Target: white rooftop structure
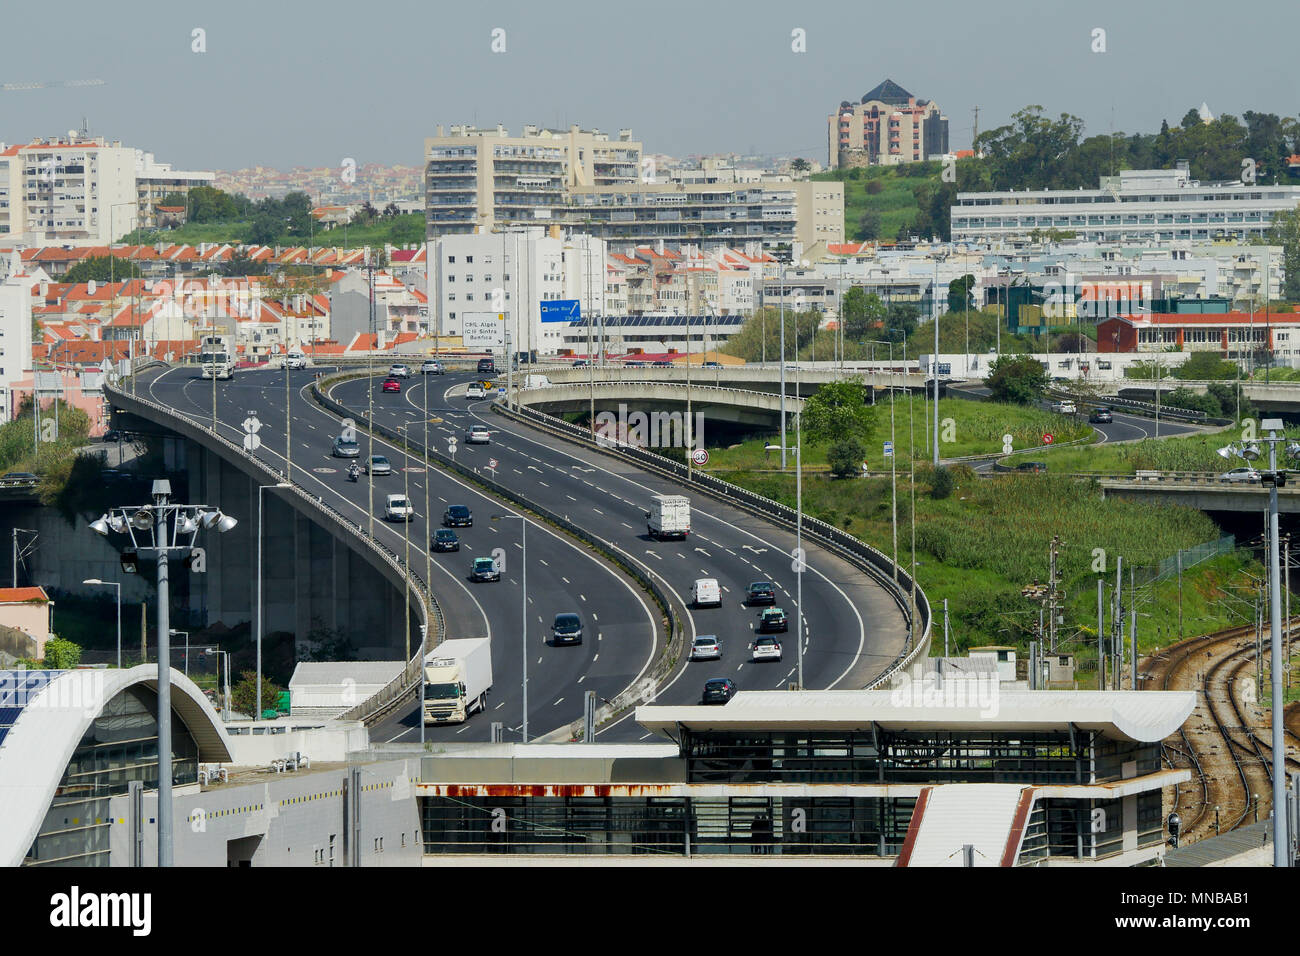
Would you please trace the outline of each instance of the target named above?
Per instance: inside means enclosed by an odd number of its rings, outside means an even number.
[[[635,721],[661,736],[674,737],[679,726],[694,731],[765,729],[847,730],[875,725],[887,730],[912,731],[999,729],[1024,732],[1058,730],[1072,725],[1110,737],[1140,742],[1158,742],[1177,730],[1195,708],[1195,693],[1172,691],[1010,691],[972,681],[945,681],[951,692],[945,693],[938,683],[926,680],[892,690],[870,691],[772,691],[740,692],[725,705],[643,706],[636,708]]]

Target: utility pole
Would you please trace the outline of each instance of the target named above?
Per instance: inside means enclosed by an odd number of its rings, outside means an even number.
[[[1056,649],[1058,593],[1058,551],[1060,543],[1060,535],[1054,535],[1049,548],[1049,576],[1047,602],[1049,613],[1048,628],[1049,644],[1049,653],[1055,653]]]
[[[1103,648],[1104,642],[1103,636],[1104,626],[1104,580],[1098,576],[1097,583],[1097,655],[1098,677],[1098,690],[1105,690],[1105,656]]]

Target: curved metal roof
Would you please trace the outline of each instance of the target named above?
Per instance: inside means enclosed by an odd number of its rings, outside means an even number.
[[[156,664],[146,664],[123,670],[112,669],[41,672],[47,678],[32,680],[33,672],[10,672],[0,675],[0,702],[9,709],[8,730],[0,740],[0,821],[0,866],[20,866],[44,819],[70,758],[90,725],[107,703],[131,687],[141,685],[156,693],[158,672]],[[171,704],[174,715],[180,718],[197,743],[200,763],[222,763],[231,761],[230,743],[219,716],[198,687],[179,671],[171,669]]]
[[[1114,738],[1143,742],[1161,741],[1179,728],[1195,708],[1195,693],[1174,691],[1044,691],[1005,690],[987,681],[949,680],[943,685],[923,679],[892,690],[791,692],[781,691],[741,692],[723,706],[639,706],[634,717],[645,728],[665,736],[673,735],[679,725],[694,731],[725,730],[841,730],[868,729],[874,724],[886,730],[914,732],[964,730],[1048,731],[1066,729],[1070,724]]]

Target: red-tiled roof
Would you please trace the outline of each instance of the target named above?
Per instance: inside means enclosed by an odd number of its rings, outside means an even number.
[[[49,599],[43,588],[39,587],[0,588],[0,603],[18,603],[34,601],[48,602]]]

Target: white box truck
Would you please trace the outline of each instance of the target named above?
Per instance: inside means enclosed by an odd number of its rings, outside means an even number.
[[[202,379],[231,380],[234,374],[235,362],[230,345],[224,336],[209,336],[201,339],[199,361]]]
[[[690,506],[688,497],[680,495],[655,495],[652,499],[652,510],[645,512],[649,537],[659,540],[671,538],[684,539],[690,534]]]
[[[492,685],[491,641],[485,637],[444,641],[426,656],[423,695],[423,719],[425,724],[463,723],[471,713],[486,709],[487,697]]]
[[[524,389],[529,389],[550,387],[552,384],[548,377],[543,374],[527,374],[525,377]]]

